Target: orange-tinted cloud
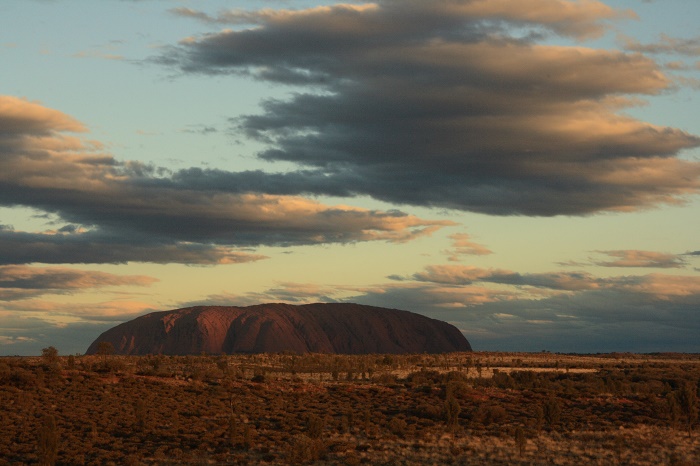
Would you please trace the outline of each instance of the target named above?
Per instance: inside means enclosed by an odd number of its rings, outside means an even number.
[[[449,256],[448,260],[453,261],[459,261],[462,257],[475,255],[479,256],[484,255],[489,255],[493,253],[490,249],[482,245],[472,241],[470,235],[463,233],[459,233],[448,236],[453,241],[452,248],[444,252]]]
[[[468,17],[480,20],[501,20],[539,25],[543,24],[561,34],[580,38],[597,37],[606,29],[605,20],[637,17],[631,10],[616,10],[596,0],[573,1],[557,0],[475,0],[467,2],[455,0],[428,3],[420,0],[383,0],[375,3],[353,4],[342,3],[299,10],[265,8],[257,11],[248,11],[237,9],[220,12],[215,16],[190,8],[182,7],[169,10],[174,14],[195,19],[209,23],[274,25],[280,28],[286,27],[295,28],[305,25],[313,30],[325,30],[332,33],[346,33],[372,35],[381,30],[397,31],[401,28],[411,28],[420,30],[421,26],[414,18],[425,18],[425,22],[436,22]],[[370,14],[373,21],[365,20]],[[396,12],[393,16],[388,12]]]
[[[658,268],[682,268],[686,266],[686,263],[680,255],[650,251],[631,250],[615,250],[611,251],[598,251],[614,259],[613,260],[596,262],[596,265],[607,267],[635,267]]]
[[[72,293],[95,288],[127,286],[148,286],[158,281],[153,277],[138,275],[118,275],[97,271],[86,271],[60,267],[40,267],[18,266],[0,266],[0,301],[11,301],[25,299],[47,294],[55,294]]]
[[[143,302],[127,300],[119,300],[91,303],[63,303],[52,301],[36,299],[22,300],[3,305],[0,309],[11,315],[22,317],[23,314],[34,316],[41,316],[41,320],[52,322],[52,325],[67,327],[72,323],[65,323],[66,319],[74,322],[108,322],[112,323],[127,320],[146,313],[154,311],[153,306]]]
[[[616,10],[601,2],[594,0],[587,0],[574,2],[561,0],[537,0],[523,1],[501,0],[478,0],[469,2],[458,2],[448,3],[450,10],[455,12],[479,17],[528,22],[535,24],[545,24],[561,34],[570,35],[580,38],[599,37],[605,30],[604,19],[636,18],[636,14],[629,10],[624,11]]]
[[[330,206],[298,195],[272,194],[266,192],[267,184],[250,184],[238,190],[230,189],[241,185],[231,182],[219,187],[214,183],[195,184],[201,172],[182,171],[175,176],[167,170],[136,162],[121,162],[104,152],[100,144],[77,137],[70,133],[86,131],[82,124],[60,112],[14,97],[0,96],[0,205],[30,207],[52,213],[71,225],[91,225],[86,231],[63,230],[63,234],[16,232],[10,228],[0,226],[0,250],[5,263],[51,262],[62,263],[54,256],[62,254],[64,262],[78,262],[66,258],[66,252],[74,247],[81,262],[114,262],[139,261],[201,263],[238,263],[262,259],[262,256],[234,250],[240,246],[313,244],[376,241],[404,242],[433,232],[454,222],[425,220],[399,211],[379,211],[343,205]],[[246,173],[229,175],[239,179],[251,178]],[[114,246],[103,251],[97,249],[106,244]]]

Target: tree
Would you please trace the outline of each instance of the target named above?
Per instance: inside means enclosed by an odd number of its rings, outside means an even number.
[[[249,423],[244,424],[243,440],[243,444],[246,450],[252,449],[254,445],[254,438],[255,432],[254,427]]]
[[[142,398],[138,398],[134,404],[134,410],[135,426],[137,430],[142,431],[144,430],[147,424],[147,407],[145,402]]]
[[[59,361],[58,355],[58,351],[54,346],[50,346],[42,349],[42,359],[46,367],[57,370]]]
[[[54,362],[57,360],[58,356],[58,351],[54,346],[50,346],[42,349],[42,358],[48,362]]]
[[[541,430],[543,425],[545,421],[545,418],[544,409],[542,405],[538,405],[535,407],[535,411],[536,427],[539,433],[540,429]]]
[[[694,425],[698,418],[697,387],[690,383],[686,383],[675,395],[680,410],[685,418],[688,434],[690,437]]]
[[[459,420],[459,415],[461,411],[461,408],[457,399],[453,396],[449,396],[445,402],[445,417],[446,423],[450,429],[454,429],[457,425]]]
[[[670,421],[671,427],[676,428],[679,420],[681,416],[681,409],[675,392],[667,393],[666,399],[668,411],[668,416]]]
[[[114,353],[114,347],[111,342],[105,341],[100,341],[98,347],[97,354],[102,356],[103,365],[107,365],[107,356]]]
[[[239,427],[236,417],[232,414],[229,415],[228,434],[229,440],[231,445],[235,445],[237,440],[238,435]]]
[[[46,415],[43,419],[41,426],[38,433],[38,437],[37,452],[39,464],[43,466],[51,466],[55,464],[58,456],[58,430],[55,417],[51,415]]]
[[[554,426],[559,421],[561,413],[561,407],[558,401],[551,395],[545,402],[543,406],[543,411],[544,419],[547,424],[550,428]]]
[[[324,427],[324,423],[323,419],[319,416],[314,414],[310,414],[307,419],[307,434],[309,438],[316,439],[321,437],[323,432]]]
[[[514,438],[515,438],[515,442],[519,452],[519,456],[522,457],[524,454],[527,444],[527,439],[524,430],[521,426],[518,426],[515,431]]]
[[[370,436],[372,428],[372,424],[371,420],[372,418],[369,409],[365,409],[364,413],[363,414],[363,425],[365,433],[368,437]]]

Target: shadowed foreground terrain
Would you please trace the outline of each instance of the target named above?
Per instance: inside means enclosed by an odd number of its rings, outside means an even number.
[[[360,354],[383,353],[401,354],[406,353],[441,353],[472,350],[462,332],[451,324],[407,311],[347,303],[320,303],[300,305],[273,303],[243,307],[229,306],[201,306],[151,313],[121,324],[103,333],[88,347],[87,354],[97,353],[100,342],[110,342],[118,354],[131,355],[166,354],[171,355],[253,353],[274,353],[279,352]]]
[[[0,464],[150,464],[462,464],[670,464],[683,465],[700,464],[700,441],[697,434],[700,355],[640,355],[624,354],[580,356],[539,353],[454,353],[438,355],[368,355],[274,354],[215,356],[59,356],[50,348],[37,358],[0,358],[0,398],[1,412]]]

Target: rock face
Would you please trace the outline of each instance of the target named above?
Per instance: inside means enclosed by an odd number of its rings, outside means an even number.
[[[131,355],[160,354],[174,355],[282,352],[287,351],[302,353],[310,352],[350,354],[385,353],[440,353],[458,351],[471,351],[470,344],[458,329],[448,323],[406,311],[353,304],[323,304],[319,303],[297,306],[286,304],[266,304],[244,307],[222,306],[202,306],[152,313],[121,324],[105,332],[90,345],[86,354],[95,354],[101,341],[112,343],[116,354]]]

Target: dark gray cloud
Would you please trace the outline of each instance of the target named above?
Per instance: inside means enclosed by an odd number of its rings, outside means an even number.
[[[471,339],[475,348],[486,350],[515,350],[536,351],[544,349],[563,352],[600,352],[621,351],[644,352],[666,351],[699,352],[700,348],[694,335],[700,330],[700,323],[696,315],[697,303],[693,304],[671,301],[649,301],[646,296],[611,290],[599,291],[588,291],[572,296],[561,295],[539,300],[517,300],[506,303],[496,302],[458,312],[438,311],[436,315],[457,321]]]
[[[574,292],[588,290],[627,290],[631,292],[652,295],[662,299],[672,296],[700,296],[700,277],[667,275],[655,273],[644,275],[619,276],[601,278],[586,272],[557,272],[524,274],[506,270],[454,265],[433,265],[407,278],[400,278],[400,281],[411,280],[449,286],[471,285],[475,283],[490,283],[523,287],[542,288],[558,292]]]
[[[122,276],[96,271],[84,271],[62,268],[40,268],[21,266],[1,266],[0,271],[0,288],[35,289],[81,289],[108,286],[136,285],[141,286],[149,285],[158,280],[145,276]]]
[[[620,36],[619,39],[625,48],[632,51],[653,54],[675,54],[693,57],[700,56],[700,36],[689,38],[678,38],[672,37],[666,34],[661,34],[657,42],[645,44],[643,44],[633,38],[625,36]]]
[[[674,157],[682,150],[700,145],[700,138],[672,128],[651,125],[623,115],[620,111],[635,102],[626,95],[662,93],[670,84],[655,62],[639,54],[538,44],[535,39],[542,34],[569,35],[580,39],[602,33],[607,20],[626,15],[598,3],[520,2],[506,9],[498,2],[401,2],[386,0],[370,5],[340,5],[302,10],[230,11],[213,16],[191,10],[178,13],[208,21],[238,24],[237,28],[186,39],[155,60],[190,73],[232,73],[311,89],[293,94],[287,99],[264,101],[262,114],[244,116],[235,120],[237,130],[270,146],[259,155],[264,160],[293,162],[304,168],[297,173],[273,176],[262,184],[275,184],[279,193],[297,194],[368,195],[388,202],[441,207],[503,215],[581,215],[606,210],[627,211],[680,200],[700,187],[700,164]],[[181,172],[179,182],[192,183],[240,176],[211,171]],[[509,37],[509,27],[528,30],[527,39]],[[256,173],[261,180],[269,175]]]
[[[148,286],[158,280],[147,276],[123,276],[97,271],[85,271],[56,267],[49,268],[18,266],[12,266],[0,266],[0,301],[12,301],[33,298],[46,294],[61,294],[78,292],[83,290],[106,287],[121,286]]]
[[[491,283],[521,287],[527,287],[544,288],[552,290],[575,291],[597,288],[610,285],[609,280],[596,278],[589,273],[581,272],[560,272],[523,274],[511,271],[498,269],[488,269],[470,266],[450,265],[434,265],[426,267],[422,272],[416,273],[409,277],[400,277],[392,276],[391,279],[402,281],[410,280],[445,285],[471,285],[475,283]]]
[[[0,206],[27,206],[52,215],[64,222],[85,227],[83,231],[74,226],[66,226],[55,232],[31,233],[0,229],[0,263],[79,263],[143,261],[160,263],[177,262],[197,264],[245,262],[264,258],[231,248],[265,245],[282,246],[383,240],[396,242],[407,241],[453,223],[425,220],[395,210],[383,211],[341,206],[327,206],[317,201],[297,196],[279,195],[273,185],[278,178],[260,173],[230,173],[214,171],[185,170],[172,174],[167,170],[137,162],[120,162],[104,151],[99,143],[86,141],[71,134],[86,131],[82,124],[58,111],[19,98],[0,96]]]
[[[662,274],[598,277],[586,272],[559,272],[524,274],[505,270],[449,265],[435,265],[411,276],[391,276],[393,282],[364,287],[339,287],[282,283],[271,289],[256,293],[212,296],[203,303],[255,303],[262,298],[293,302],[314,302],[321,298],[336,301],[345,301],[413,311],[454,324],[465,334],[476,350],[521,351],[601,352],[618,351],[648,352],[661,351],[699,352],[700,346],[696,337],[700,329],[700,277]]]
[[[59,233],[64,227],[56,233],[37,233],[17,232],[7,228],[0,228],[0,265],[41,263],[50,264],[83,264],[92,263],[121,264],[129,262],[176,263],[195,265],[209,265],[251,262],[266,259],[266,256],[243,251],[233,250],[229,247],[207,244],[171,241],[168,237],[161,240],[145,235],[134,235],[128,236],[102,233],[98,231],[91,231],[71,234]]]
[[[189,125],[185,128],[179,131],[185,133],[207,135],[216,133],[220,130],[213,126],[207,125],[198,124],[200,125]]]
[[[509,276],[487,275],[485,281],[516,286],[507,290],[466,283],[422,282],[403,281],[393,286],[389,285],[368,288],[349,299],[354,302],[383,306],[397,306],[450,322],[460,328],[477,350],[522,351],[600,352],[613,351],[631,351],[638,352],[671,351],[700,352],[696,336],[700,328],[700,317],[696,314],[700,301],[700,278],[693,277],[657,275],[600,278],[585,274],[564,278],[566,283],[578,282],[577,286],[561,286],[561,274],[513,274]],[[539,294],[519,289],[522,285],[547,288],[551,291]]]
[[[691,296],[660,297],[623,288],[589,291],[569,296],[556,296],[535,302],[514,302],[510,308],[512,314],[519,315],[522,320],[534,320],[530,317],[538,305],[543,311],[537,320],[540,325],[549,326],[550,337],[557,334],[568,337],[561,341],[560,350],[579,351],[574,346],[587,346],[589,351],[603,351],[620,350],[641,352],[662,351],[700,352],[700,346],[694,336],[700,329],[700,319],[696,316],[700,295],[697,291]],[[519,338],[522,342],[528,338],[521,331]],[[495,334],[493,344],[501,338]]]

